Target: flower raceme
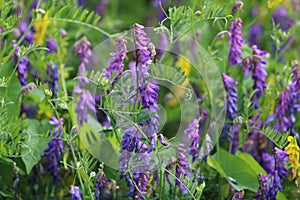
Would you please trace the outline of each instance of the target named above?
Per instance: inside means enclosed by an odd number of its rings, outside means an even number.
[[[236,86],[239,84],[233,78],[229,76],[224,73],[222,75],[225,89],[227,94],[226,97],[227,107],[226,105],[227,114],[230,120],[234,120],[238,111],[237,106],[237,91]]]
[[[300,148],[299,147],[297,143],[297,141],[295,137],[289,136],[288,139],[289,144],[288,144],[286,148],[289,159],[289,161],[287,161],[291,164],[292,170],[293,178],[298,177],[300,177],[300,172],[299,153]]]
[[[242,21],[240,18],[236,18],[231,24],[229,32],[230,34],[229,44],[231,45],[229,55],[228,53],[228,58],[230,66],[232,66],[240,64],[242,60],[240,57],[242,54],[241,47],[244,43],[244,41],[242,37],[243,36],[242,31]]]
[[[71,192],[71,200],[82,200],[82,193],[79,187],[77,186],[71,185],[70,194]]]
[[[60,180],[60,171],[58,165],[60,161],[61,156],[63,152],[63,145],[62,136],[64,120],[63,118],[58,119],[54,116],[52,116],[50,121],[48,123],[54,126],[55,126],[54,131],[50,131],[48,134],[52,136],[52,140],[48,143],[48,145],[47,149],[43,152],[42,157],[46,157],[45,161],[48,165],[48,169],[53,177],[53,182],[55,183]]]
[[[124,65],[123,63],[125,58],[126,58],[127,47],[126,45],[127,41],[121,37],[120,37],[116,39],[116,46],[114,52],[113,52],[110,54],[111,58],[108,62],[109,66],[104,71],[104,75],[105,75],[107,79],[114,78],[112,81],[112,83],[118,81],[123,71]],[[111,77],[114,72],[118,73],[117,74],[115,77]]]

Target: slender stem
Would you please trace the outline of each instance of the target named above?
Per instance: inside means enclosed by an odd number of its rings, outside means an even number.
[[[51,101],[50,99],[49,101],[48,101],[51,106],[53,109],[55,113],[56,117],[58,120],[60,124],[60,125],[62,128],[64,136],[66,139],[66,140],[70,147],[71,151],[76,167],[75,170],[76,168],[76,172],[78,175],[79,181],[82,189],[83,194],[85,193],[84,189],[84,185],[80,174],[79,169],[77,166],[77,162],[78,162],[75,152],[75,151],[72,144],[70,139],[68,135],[63,127],[63,125],[61,121],[60,120],[59,114],[58,113],[55,107]]]

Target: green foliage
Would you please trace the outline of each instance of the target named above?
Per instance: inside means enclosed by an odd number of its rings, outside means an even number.
[[[11,14],[12,10],[14,4],[12,0],[0,0],[0,27],[3,27],[5,31],[5,33],[1,33],[0,36],[1,39],[5,34],[6,33],[10,32],[11,29],[15,27],[16,23],[20,18],[21,17],[15,14]]]
[[[3,157],[8,157],[12,156],[16,157],[20,156],[24,148],[26,148],[23,144],[23,139],[22,132],[25,128],[24,124],[22,121],[18,120],[15,118],[9,118],[7,110],[2,108],[0,111],[0,157],[5,156]]]
[[[30,120],[28,119],[24,122],[27,124],[28,128],[25,133],[24,140],[24,147],[22,151],[22,159],[25,165],[26,169],[26,173],[29,174],[34,166],[40,161],[41,157],[42,154],[48,145],[48,143],[51,139],[51,137],[47,137],[47,133],[49,132],[49,128],[48,121],[38,122],[40,121],[34,120]]]
[[[217,153],[213,155],[208,157],[208,164],[216,169],[222,176],[226,178],[229,183],[238,191],[245,189],[247,189],[251,191],[256,192],[259,185],[257,177],[257,172],[265,173],[262,168],[252,167],[253,163],[255,163],[254,166],[260,165],[253,159],[245,161],[246,160],[232,154],[222,149],[218,149]]]
[[[268,127],[264,127],[261,131],[264,135],[268,137],[275,145],[282,149],[287,145],[288,141],[287,139],[290,134],[290,132],[285,132],[281,133],[276,131],[275,129]]]

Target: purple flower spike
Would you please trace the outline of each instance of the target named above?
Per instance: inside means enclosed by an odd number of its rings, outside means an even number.
[[[197,119],[192,120],[192,121],[187,128],[187,129],[184,130],[184,133],[186,137],[187,141],[186,142],[191,145],[188,146],[190,146],[188,149],[188,153],[192,155],[192,162],[196,162],[195,161],[198,155],[199,141],[199,119],[195,118]]]
[[[259,41],[263,33],[263,31],[262,27],[259,23],[255,23],[250,27],[248,35],[248,40],[251,46],[254,45],[260,46],[259,45],[260,41]]]
[[[139,64],[144,65],[142,66],[148,65],[152,63],[151,53],[148,49],[147,46],[150,41],[149,37],[148,39],[146,33],[144,30],[144,26],[141,25],[136,23],[133,27],[134,41],[135,47],[137,51],[138,49],[138,56],[137,54]],[[146,68],[141,71],[148,71],[149,67]],[[138,74],[141,75],[143,74]]]
[[[78,86],[76,89],[75,87],[75,92],[80,95],[80,99],[75,110],[77,114],[77,120],[80,125],[83,125],[84,120],[86,123],[88,120],[88,110],[94,113],[96,113],[95,103],[95,99],[92,97],[91,93],[87,90],[81,90]]]
[[[280,28],[283,29],[281,30],[287,32],[290,28],[295,22],[295,20],[289,17],[288,14],[287,9],[284,7],[279,7],[273,12],[272,17],[275,23],[276,24],[280,24]]]
[[[241,47],[244,43],[244,41],[242,37],[243,36],[242,31],[242,21],[240,18],[236,18],[232,23],[229,32],[230,32],[230,36],[229,43],[231,46],[230,51],[228,57],[229,62],[230,66],[232,66],[240,64],[242,60],[241,60],[240,56],[242,55]]]
[[[31,28],[25,37],[24,42],[28,44],[32,44],[33,42],[33,37],[34,33],[32,29]],[[20,35],[19,39],[25,34],[26,30],[28,27],[28,23],[23,21],[24,22],[21,22],[19,27],[20,31]]]
[[[58,68],[52,61],[47,64],[47,68],[46,72],[48,80],[47,80],[49,87],[49,88],[53,93],[55,97],[58,92],[59,94],[60,89],[59,84],[59,79]]]
[[[127,41],[121,37],[120,37],[116,39],[116,46],[115,51],[110,54],[111,58],[108,62],[109,66],[104,71],[104,73],[107,79],[110,79],[112,74],[115,72],[117,72],[117,74],[112,81],[113,82],[117,82],[120,77],[123,71],[124,65],[123,63],[125,58],[126,58],[127,47],[126,46]]]
[[[82,193],[78,186],[75,186],[71,185],[70,194],[71,192],[71,200],[82,200],[81,195],[82,197]]]
[[[75,54],[79,55],[80,57],[80,61],[81,63],[78,69],[79,82],[81,85],[85,83],[88,84],[89,84],[89,80],[85,77],[85,73],[89,63],[89,59],[92,55],[91,44],[87,39],[88,38],[84,37],[82,38],[74,44],[74,48]]]
[[[186,154],[185,153],[185,148],[184,144],[179,144],[177,150],[177,159],[176,174],[177,180],[176,178],[176,183],[182,192],[185,194],[187,193],[187,190],[185,186],[178,181],[178,180],[181,176],[186,177],[190,176],[189,175],[188,171],[190,170],[190,167],[188,163],[188,158]],[[181,179],[180,181],[182,181]]]
[[[51,37],[50,37],[47,42],[46,47],[49,49],[47,53],[49,54],[57,52],[57,43],[55,39]]]
[[[227,104],[227,114],[230,120],[234,120],[238,111],[237,106],[237,91],[236,87],[238,84],[233,78],[223,73],[222,75],[225,89],[227,94],[226,96]]]
[[[233,6],[232,9],[232,14],[234,14],[238,11],[237,10],[245,8],[244,7],[244,5],[242,1],[236,1]]]
[[[43,152],[42,157],[47,157],[45,161],[47,163],[48,167],[47,169],[49,170],[54,179],[53,180],[54,183],[60,181],[60,170],[58,166],[61,156],[63,152],[63,142],[61,137],[62,137],[63,128],[62,126],[64,122],[63,118],[62,117],[59,121],[56,117],[52,116],[51,121],[50,119],[49,124],[54,125],[55,127],[54,131],[50,131],[48,135],[52,135],[52,139],[49,143],[47,149]]]
[[[254,45],[253,47],[252,45],[253,53],[253,69],[252,78],[254,82],[253,89],[255,89],[257,90],[253,100],[255,109],[256,108],[258,108],[258,101],[260,97],[261,96],[262,96],[267,85],[266,83],[266,79],[267,73],[264,68],[265,68],[266,64],[266,60],[265,60],[267,53],[267,51],[263,51],[259,49],[258,49],[256,45]]]

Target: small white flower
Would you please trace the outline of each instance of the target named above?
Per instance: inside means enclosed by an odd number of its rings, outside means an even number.
[[[77,168],[79,168],[81,166],[79,161],[78,163],[77,161]]]
[[[90,175],[91,178],[96,176],[96,173],[95,172],[91,172]]]

